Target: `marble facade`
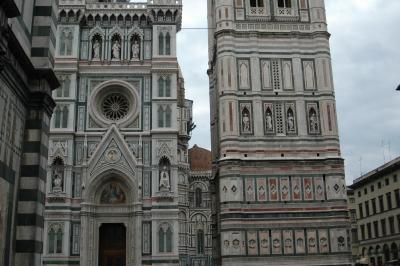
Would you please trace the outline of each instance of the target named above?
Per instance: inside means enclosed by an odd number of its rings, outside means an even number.
[[[347,214],[344,168],[340,151],[330,53],[324,0],[208,0],[209,46],[209,65],[212,147],[214,167],[212,187],[215,204],[213,208],[214,250],[215,265],[351,265],[350,242],[350,226]]]

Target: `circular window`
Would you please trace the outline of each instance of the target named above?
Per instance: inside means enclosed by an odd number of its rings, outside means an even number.
[[[102,107],[101,105],[103,115],[108,119],[114,121],[118,121],[124,118],[129,113],[130,105],[128,100],[124,95],[115,93],[113,94],[108,95],[103,99],[102,103]]]
[[[121,80],[111,80],[102,83],[93,89],[89,98],[89,105],[88,109],[90,118],[93,118],[94,126],[106,127],[113,123],[121,127],[132,127],[134,121],[138,118],[140,110],[140,101],[139,103],[140,96],[136,88],[131,84]]]

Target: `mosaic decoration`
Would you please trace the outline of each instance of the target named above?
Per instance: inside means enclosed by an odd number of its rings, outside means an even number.
[[[305,201],[306,200],[313,200],[313,182],[312,178],[304,178],[303,181],[303,186],[304,192],[303,192]]]
[[[314,177],[315,193],[315,199],[318,200],[325,200],[325,196],[324,181],[322,177],[316,177],[315,179]]]
[[[259,232],[259,236],[260,244],[259,242],[260,250],[260,255],[270,255],[270,238],[269,231],[261,231]]]
[[[258,255],[258,245],[257,236],[257,232],[253,231],[249,231],[248,233],[247,231],[247,242],[248,254],[251,255]]]
[[[283,235],[284,253],[287,254],[293,254],[294,252],[293,234],[293,231],[285,230],[284,232],[283,230]]]
[[[282,252],[281,234],[281,231],[273,231],[271,232],[272,240],[272,254],[281,254]]]
[[[276,178],[270,178],[268,179],[269,185],[269,189],[270,201],[277,201],[279,200],[278,195],[278,179]]]
[[[246,200],[247,201],[255,201],[255,194],[254,179],[252,178],[247,178],[245,181]]]
[[[293,177],[292,180],[292,198],[294,201],[298,200],[302,200],[301,191],[302,187],[301,182],[301,178],[299,177]]]
[[[108,184],[103,191],[101,195],[101,200],[99,201],[103,204],[120,204],[125,203],[126,199],[125,195],[123,191],[118,183],[113,182],[113,183]]]
[[[328,231],[326,230],[319,230],[318,234],[319,236],[319,245],[320,253],[329,253],[329,248]]]
[[[290,182],[289,178],[285,177],[284,178],[280,178],[280,182],[281,200],[284,201],[290,201]]]
[[[260,201],[266,201],[267,199],[267,194],[266,196],[267,190],[267,186],[265,178],[259,178],[261,179],[257,179],[257,200]]]
[[[310,254],[314,254],[318,253],[317,240],[317,235],[315,230],[310,230],[308,231],[307,232],[308,253]]]
[[[296,253],[299,254],[304,254],[305,252],[305,237],[304,230],[296,230],[295,233],[295,237]]]

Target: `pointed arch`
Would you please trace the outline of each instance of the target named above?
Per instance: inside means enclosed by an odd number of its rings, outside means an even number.
[[[164,35],[161,31],[159,34],[159,55],[164,55]]]
[[[165,97],[171,97],[171,81],[170,77],[167,77],[165,80]]]
[[[169,32],[166,33],[165,42],[165,54],[167,55],[171,55],[171,37]]]
[[[164,90],[164,79],[161,75],[158,80],[158,97],[165,97]]]
[[[165,127],[169,128],[170,126],[171,128],[171,123],[172,111],[170,106],[169,105],[166,107],[165,114]]]
[[[164,126],[164,110],[162,106],[159,106],[158,109],[158,126],[159,128],[163,128]]]
[[[62,128],[68,128],[68,124],[69,112],[69,105],[68,107],[67,105],[63,107],[62,116]]]
[[[58,106],[57,106],[55,111],[54,114],[55,115],[54,120],[55,120],[54,125],[55,128],[61,128],[61,108]]]

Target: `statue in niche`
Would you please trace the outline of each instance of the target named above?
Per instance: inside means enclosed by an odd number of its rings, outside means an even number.
[[[67,55],[71,55],[72,53],[72,48],[73,36],[71,31],[69,29],[66,33],[66,49]]]
[[[313,132],[318,132],[319,130],[319,126],[318,119],[316,113],[314,109],[311,109],[310,112],[310,116],[309,120],[310,126],[310,131]]]
[[[101,203],[106,204],[118,204],[125,203],[126,198],[124,193],[119,184],[115,183],[109,183],[103,191],[101,195]]]
[[[120,42],[116,39],[113,44],[112,49],[112,58],[118,60],[120,59],[120,53],[121,47]]]
[[[132,41],[131,54],[131,59],[134,60],[138,60],[140,57],[140,47],[139,43],[137,39],[135,39]]]
[[[170,179],[167,167],[164,164],[163,168],[160,173],[160,185],[159,187],[160,191],[169,191],[170,189]]]
[[[247,133],[251,132],[251,127],[250,116],[249,112],[247,108],[244,108],[242,112],[242,124],[243,132]]]
[[[170,163],[168,159],[167,158],[163,158],[160,160],[159,167],[159,191],[170,191],[171,186],[170,185]]]
[[[287,117],[288,129],[289,132],[295,131],[295,127],[294,118],[293,112],[290,108],[287,113]]]
[[[58,168],[55,172],[55,173],[53,177],[53,192],[61,192],[62,190],[62,178],[58,170]]]
[[[100,55],[101,47],[100,41],[97,39],[96,39],[93,44],[92,53],[93,51],[93,59],[100,59]]]
[[[267,131],[273,131],[273,127],[272,114],[271,110],[268,108],[266,112],[266,127]]]
[[[52,190],[54,193],[58,193],[62,192],[63,188],[64,165],[64,162],[62,158],[58,157],[56,157],[53,162],[52,169]]]

